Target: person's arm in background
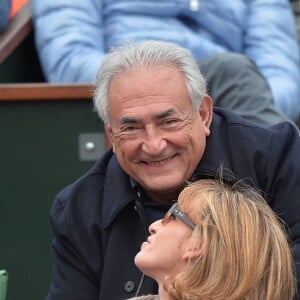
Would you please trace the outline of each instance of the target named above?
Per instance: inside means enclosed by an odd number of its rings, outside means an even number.
[[[11,0],[0,0],[0,32],[3,31],[7,24],[9,17],[11,5]]]
[[[102,60],[104,56],[104,38],[102,12],[102,0],[97,0],[32,0],[33,18],[34,23],[36,44],[42,67],[47,80],[50,82],[81,82],[92,83]]]
[[[276,105],[288,116],[294,121],[300,113],[300,71],[299,48],[297,41],[296,32],[295,19],[288,0],[275,0],[271,1],[259,0],[249,1],[248,13],[248,17],[245,29],[244,48],[244,53],[254,60],[260,70],[267,80],[272,91]]]

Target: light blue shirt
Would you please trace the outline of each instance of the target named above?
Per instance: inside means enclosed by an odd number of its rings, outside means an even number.
[[[230,1],[208,0],[77,0],[32,0],[36,43],[43,69],[47,79],[51,82],[93,82],[104,55],[115,45],[123,41],[147,39],[165,40],[176,43],[190,50],[197,59],[224,52],[232,52],[243,53],[254,61],[263,75],[267,80],[271,89],[276,105],[294,121],[300,113],[300,70],[299,47],[297,42],[296,33],[295,19],[288,0],[240,0]]]

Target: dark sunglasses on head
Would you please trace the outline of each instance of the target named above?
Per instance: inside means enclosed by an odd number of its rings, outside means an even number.
[[[193,222],[182,210],[180,210],[177,203],[174,203],[166,214],[163,220],[164,221],[168,220],[172,215],[179,218],[181,220],[187,225],[191,228],[194,229],[196,225]]]

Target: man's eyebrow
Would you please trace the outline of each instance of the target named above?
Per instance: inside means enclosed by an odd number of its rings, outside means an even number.
[[[130,117],[125,117],[127,116],[120,118],[120,125],[129,124],[135,124],[142,123],[142,119]],[[176,112],[175,109],[169,109],[165,111],[159,113],[152,118],[155,120],[159,120],[174,114]]]
[[[167,110],[162,112],[158,114],[153,118],[155,119],[162,119],[164,118],[172,115],[176,112],[175,109],[169,109]]]
[[[120,120],[120,125],[129,124],[136,124],[142,122],[142,120],[136,118],[126,117],[122,117]]]

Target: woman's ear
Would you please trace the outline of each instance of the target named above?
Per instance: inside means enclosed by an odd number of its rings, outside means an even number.
[[[203,255],[203,251],[202,244],[200,241],[199,244],[195,246],[196,245],[192,245],[195,247],[191,248],[192,247],[187,248],[187,249],[183,255],[183,260],[186,261],[190,261],[197,258],[201,257]]]

